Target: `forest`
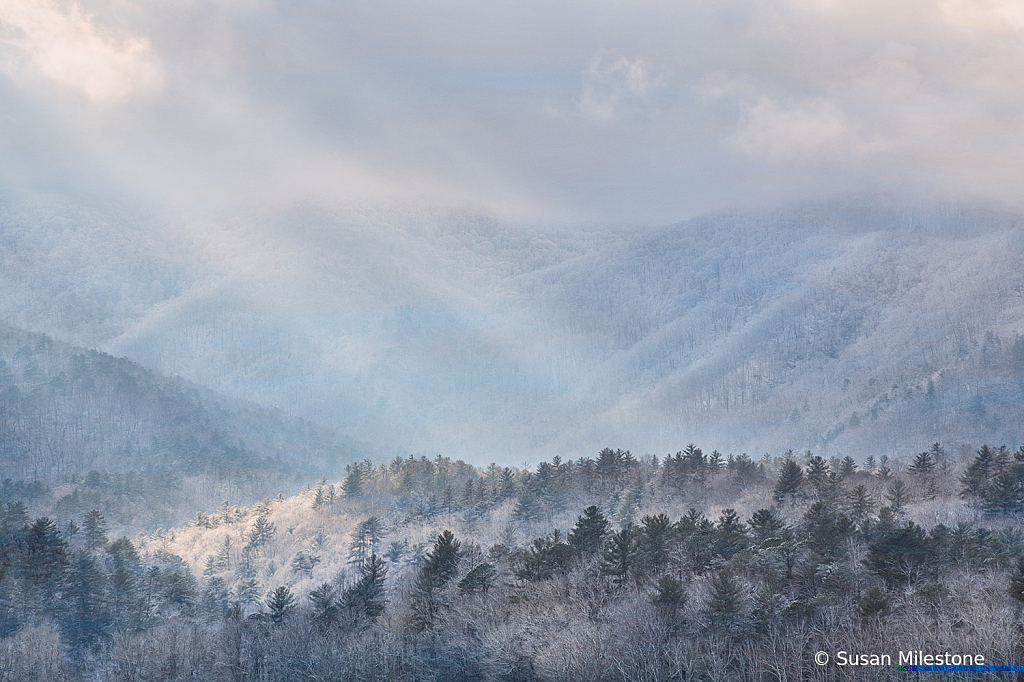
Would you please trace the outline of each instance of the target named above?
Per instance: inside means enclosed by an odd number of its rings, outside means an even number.
[[[114,538],[100,508],[79,515],[32,518],[24,501],[5,502],[0,533],[0,680],[497,680],[520,681],[908,679],[1015,679],[1014,673],[906,672],[898,664],[900,653],[981,657],[990,665],[1024,664],[1024,531],[1024,449],[985,446],[948,452],[939,443],[905,458],[827,459],[809,452],[758,456],[706,453],[695,444],[663,458],[607,448],[594,456],[564,461],[556,457],[532,467],[475,466],[438,455],[352,463],[342,480],[310,483],[298,495],[269,498],[247,507],[229,501],[197,514],[188,525]],[[11,495],[32,486],[8,481]],[[831,656],[826,665],[815,662],[819,651]],[[872,665],[886,654],[893,665]]]

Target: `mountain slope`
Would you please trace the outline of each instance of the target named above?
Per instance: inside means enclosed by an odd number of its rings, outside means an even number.
[[[616,442],[642,452],[672,452],[693,439],[727,451],[822,448],[849,455],[917,450],[935,442],[1017,442],[1024,394],[1021,389],[1024,275],[1016,265],[1024,255],[1019,216],[953,206],[917,205],[878,200],[709,216],[665,227],[560,229],[501,224],[480,215],[427,209],[305,207],[264,216],[152,216],[128,207],[58,204],[45,198],[7,197],[0,253],[6,296],[0,298],[0,313],[24,326],[126,357],[230,395],[274,407],[358,437],[406,450],[442,452],[476,462],[536,460],[556,454],[577,456]],[[97,265],[108,250],[110,268]]]

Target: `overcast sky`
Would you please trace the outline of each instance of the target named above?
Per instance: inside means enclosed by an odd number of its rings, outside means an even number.
[[[285,207],[306,201],[424,202],[478,207],[504,218],[559,223],[618,221],[663,223],[738,204],[766,204],[855,192],[910,192],[1014,203],[1022,196],[1024,149],[1024,4],[1011,0],[769,0],[494,2],[399,0],[3,0],[0,4],[0,179],[4,184],[132,198],[180,208]]]

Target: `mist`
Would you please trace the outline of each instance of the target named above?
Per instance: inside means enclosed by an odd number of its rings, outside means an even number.
[[[1024,18],[1012,3],[915,2],[897,9],[878,3],[761,2],[684,4],[522,3],[506,6],[224,1],[16,0],[0,7],[0,281],[0,314],[12,324],[128,358],[222,392],[286,410],[363,439],[413,451],[441,451],[473,461],[521,461],[621,444],[642,451],[676,450],[691,440],[733,449],[828,448],[859,454],[947,436],[967,441],[991,433],[1012,441],[1018,393],[1013,347],[1021,330],[1018,231],[1021,112],[1019,32]]]

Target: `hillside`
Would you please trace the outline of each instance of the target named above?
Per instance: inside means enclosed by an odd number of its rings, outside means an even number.
[[[612,226],[573,230],[502,223],[479,214],[401,207],[338,210],[308,205],[266,216],[154,215],[126,206],[9,195],[4,198],[0,314],[25,327],[122,356],[232,396],[268,405],[355,437],[407,451],[443,453],[477,463],[535,461],[555,455],[578,456],[625,438],[643,452],[666,452],[680,441],[699,440],[724,450],[756,452],[811,448],[835,455],[895,454],[920,442],[1020,442],[1024,367],[1024,276],[1016,265],[1024,255],[1019,216],[954,205],[899,203],[877,198],[757,212],[720,213],[662,227]]]
[[[52,492],[31,497],[48,499],[53,508],[69,516],[100,506],[121,527],[140,529],[184,520],[194,508],[215,504],[224,499],[252,501],[283,485],[290,488],[311,476],[343,471],[345,464],[373,451],[322,427],[214,393],[184,380],[162,376],[125,359],[55,341],[48,337],[0,323],[0,467],[7,482],[0,501],[14,501],[19,480],[46,486]]]
[[[901,650],[978,657],[986,665],[1020,665],[1014,632],[1024,594],[1024,544],[1019,513],[1024,507],[1024,450],[985,447],[962,459],[936,445],[903,460],[828,460],[810,453],[759,460],[704,452],[694,445],[661,460],[609,449],[579,460],[543,462],[531,471],[494,466],[483,469],[444,457],[396,459],[389,464],[359,463],[340,481],[322,480],[294,496],[279,495],[246,507],[228,504],[197,514],[191,525],[116,540],[96,513],[86,514],[74,535],[8,504],[0,521],[0,668],[20,679],[332,679],[536,682],[707,679],[762,681],[773,677],[833,679],[844,653],[876,652],[892,659],[871,669],[871,679],[898,680],[906,676],[897,663]],[[828,668],[812,657],[822,650],[832,657]]]

